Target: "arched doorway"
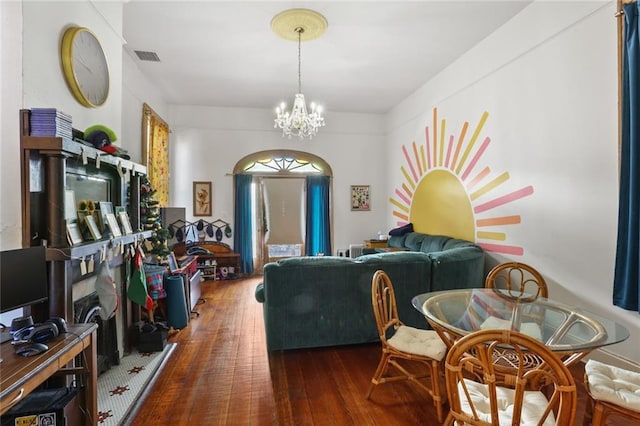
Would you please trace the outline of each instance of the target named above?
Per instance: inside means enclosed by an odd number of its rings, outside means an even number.
[[[233,175],[251,175],[251,214],[253,226],[251,239],[254,270],[260,271],[265,263],[284,257],[304,255],[308,249],[305,245],[308,222],[308,214],[313,214],[313,210],[307,211],[307,190],[309,178],[325,176],[329,182],[328,197],[329,221],[330,235],[332,235],[332,169],[325,160],[311,153],[293,150],[267,150],[253,153],[244,157],[235,164]]]

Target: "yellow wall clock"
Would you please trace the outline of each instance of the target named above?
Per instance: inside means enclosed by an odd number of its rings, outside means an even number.
[[[105,54],[98,39],[89,29],[82,27],[71,27],[65,31],[62,39],[61,52],[62,67],[65,79],[75,98],[83,105],[90,108],[102,106],[106,101],[109,93],[109,70]]]

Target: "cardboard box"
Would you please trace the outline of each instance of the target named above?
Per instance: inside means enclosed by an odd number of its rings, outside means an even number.
[[[64,407],[78,392],[78,388],[72,387],[70,388],[63,388],[36,390],[32,392],[10,410],[1,416],[1,422],[2,426],[24,426],[28,425],[47,426],[65,426],[66,424],[64,413]]]

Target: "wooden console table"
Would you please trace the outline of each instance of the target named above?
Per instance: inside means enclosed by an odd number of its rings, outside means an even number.
[[[233,267],[235,277],[241,274],[240,261],[240,255],[232,250],[230,246],[222,242],[210,241],[201,241],[187,245],[184,243],[178,243],[173,247],[173,251],[177,257],[188,254],[188,248],[197,246],[209,252],[208,254],[197,253],[198,261],[198,268],[202,270],[203,278],[209,278],[216,279],[217,275],[214,268],[231,267]],[[215,267],[211,266],[215,260]],[[206,263],[209,260],[209,264]]]
[[[14,346],[7,342],[0,346],[0,355],[2,359],[0,366],[2,373],[0,377],[0,415],[4,414],[12,407],[52,376],[59,374],[79,374],[83,375],[80,405],[86,413],[84,420],[84,425],[93,425],[97,424],[97,332],[97,323],[69,325],[67,333],[46,343],[49,348],[46,352],[30,357],[23,357],[16,354]],[[71,363],[77,355],[81,355],[81,368],[68,368],[67,364]]]

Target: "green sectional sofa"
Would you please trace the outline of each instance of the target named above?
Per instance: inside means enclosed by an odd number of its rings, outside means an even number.
[[[418,248],[418,250],[371,254],[362,256],[355,259],[329,256],[288,258],[265,265],[263,281],[256,289],[255,297],[263,306],[268,351],[279,350],[318,347],[374,342],[379,340],[371,303],[371,280],[376,270],[382,269],[389,275],[394,285],[400,318],[408,325],[420,328],[428,328],[427,322],[411,305],[412,298],[419,293],[448,289],[482,287],[484,283],[484,254],[481,248],[470,242],[446,237],[412,233],[399,237],[391,237],[389,244],[411,244],[405,248]]]

